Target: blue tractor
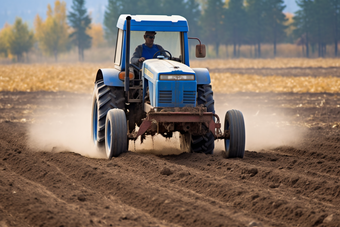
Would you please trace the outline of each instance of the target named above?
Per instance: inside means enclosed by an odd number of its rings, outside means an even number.
[[[186,152],[201,152],[212,155],[214,148],[214,140],[222,138],[225,142],[225,150],[223,154],[226,158],[243,157],[245,150],[245,127],[242,113],[237,110],[229,110],[225,116],[224,128],[222,132],[219,117],[215,114],[213,94],[209,71],[205,68],[190,68],[189,61],[189,39],[200,39],[188,37],[188,24],[186,19],[181,16],[122,15],[118,19],[117,25],[118,29],[113,68],[99,69],[96,75],[93,95],[91,124],[92,140],[97,147],[105,149],[108,160],[128,150],[129,140],[135,140],[140,136],[142,143],[146,135],[160,134],[167,138],[171,138],[174,132],[180,132],[180,148]],[[131,62],[131,58],[137,46],[144,42],[143,36],[147,30],[157,34],[157,44],[163,48],[150,59],[144,61],[139,65]],[[205,46],[200,43],[196,48],[196,57],[205,57]]]

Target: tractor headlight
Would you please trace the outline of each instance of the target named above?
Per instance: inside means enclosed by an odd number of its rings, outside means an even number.
[[[163,75],[165,74],[159,76],[160,81],[161,80],[195,80],[195,75],[190,74],[184,75]]]

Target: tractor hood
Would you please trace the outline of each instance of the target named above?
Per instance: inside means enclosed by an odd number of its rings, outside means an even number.
[[[176,61],[171,60],[159,59],[152,59],[144,61],[143,66],[143,67],[149,71],[154,75],[161,74],[195,74],[194,70],[191,69],[191,68],[184,64]]]

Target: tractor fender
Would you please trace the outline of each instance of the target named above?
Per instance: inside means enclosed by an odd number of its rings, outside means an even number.
[[[96,80],[94,81],[103,80],[105,85],[109,86],[122,87],[124,86],[124,82],[118,78],[118,74],[121,72],[119,70],[112,68],[108,68],[104,69],[99,69],[96,76]]]
[[[193,68],[192,71],[193,69],[196,75],[197,84],[200,85],[209,84],[211,83],[210,76],[209,72],[207,68]]]

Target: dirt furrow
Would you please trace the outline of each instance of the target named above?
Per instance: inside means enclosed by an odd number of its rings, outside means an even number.
[[[146,195],[142,196],[138,194],[137,189],[144,187],[153,194],[160,194],[158,186],[164,187],[162,193],[166,193],[160,198],[167,198],[170,196],[165,192],[164,188],[170,189],[179,187],[191,190],[204,197],[208,197],[212,200],[218,200],[225,203],[230,208],[246,210],[255,214],[247,213],[251,216],[265,216],[273,220],[289,217],[294,221],[301,221],[312,225],[321,221],[331,214],[337,214],[337,212],[331,205],[327,206],[323,203],[311,200],[306,197],[292,195],[288,200],[289,191],[289,187],[283,188],[278,190],[276,187],[271,187],[259,189],[261,186],[255,181],[246,179],[245,175],[252,174],[252,171],[246,172],[240,167],[234,171],[234,173],[225,179],[211,177],[209,170],[205,171],[174,165],[167,165],[172,173],[166,178],[161,176],[163,161],[150,157],[140,157],[134,154],[124,154],[126,155],[115,160],[118,162],[108,166],[114,166],[113,175],[119,175],[127,181],[129,181],[128,185],[133,188],[133,191],[128,191],[129,196],[132,196],[134,202],[135,200],[134,195],[143,201],[147,200]],[[103,180],[102,177],[97,178],[95,173],[91,173],[85,177],[101,183],[99,185],[114,181],[117,184],[116,189],[120,191],[125,191],[128,187],[116,178],[112,179],[110,178]],[[131,172],[135,172],[134,168],[142,172],[142,175],[134,175],[131,180]],[[184,203],[184,198],[180,198],[181,204],[190,207],[192,205]],[[310,215],[315,213],[320,214],[314,219],[310,219]],[[248,188],[244,188],[244,184],[254,185],[254,187]],[[262,205],[258,208],[256,199],[260,201]],[[151,195],[150,200],[155,199],[159,204],[159,201]],[[272,211],[268,212],[268,207],[272,207]],[[134,163],[134,166],[130,167],[129,163]],[[294,210],[299,209],[298,215]],[[300,206],[299,204],[307,204],[309,205]],[[83,172],[87,174],[86,167]],[[200,219],[200,223],[206,223]],[[241,174],[237,172],[241,169]],[[145,175],[150,177],[145,179]],[[151,202],[151,206],[156,205]],[[177,207],[176,203],[173,208]],[[200,211],[196,207],[195,210]],[[209,155],[206,159],[209,160]],[[83,167],[79,166],[80,170]],[[155,188],[154,191],[150,188]],[[166,206],[171,206],[171,203]],[[162,207],[161,210],[166,208]],[[126,163],[122,162],[126,160]],[[250,189],[255,188],[255,190]]]
[[[149,154],[147,148],[140,153],[129,152],[111,160],[88,158],[74,153],[89,149],[85,146],[81,147],[55,149],[63,152],[49,152],[54,149],[29,147],[31,133],[30,128],[52,119],[57,121],[45,133],[52,133],[56,128],[65,133],[66,129],[73,130],[69,135],[72,145],[86,141],[77,139],[77,131],[72,129],[89,121],[86,117],[80,119],[80,124],[73,124],[80,115],[75,114],[75,110],[86,111],[85,105],[89,96],[60,92],[55,93],[47,92],[26,93],[22,92],[2,92],[0,99],[0,226],[52,226],[56,225],[73,226],[254,226],[339,226],[340,220],[339,204],[340,196],[339,144],[340,140],[339,111],[337,94],[300,94],[288,93],[278,94],[244,93],[227,95],[215,94],[217,111],[223,117],[226,109],[236,108],[244,111],[246,118],[246,130],[252,135],[246,138],[249,146],[252,136],[262,143],[258,149],[249,148],[244,159],[223,159],[220,153],[221,148],[215,148],[215,155],[188,154],[161,156]],[[305,127],[307,133],[298,137],[298,142],[267,146],[266,142],[274,140],[283,134],[290,134],[297,125]],[[39,133],[36,141],[52,138]],[[65,137],[50,140],[54,146],[61,146],[58,140]],[[66,128],[57,127],[67,119]],[[265,135],[259,128],[264,128],[270,132]],[[162,153],[162,148],[156,146],[156,153]],[[270,129],[275,126],[279,131]]]
[[[99,226],[111,226],[116,223],[114,226],[130,226],[138,223],[142,226],[158,225],[175,226],[166,222],[153,218],[146,213],[122,203],[119,198],[110,195],[110,191],[98,192],[96,188],[89,187],[71,177],[66,176],[70,174],[63,171],[64,166],[54,156],[57,154],[49,153],[24,152],[16,155],[8,155],[8,152],[3,152],[0,157],[3,161],[1,174],[12,180],[5,181],[6,177],[2,177],[1,183],[7,184],[11,187],[12,191],[1,190],[1,197],[0,204],[6,204],[3,208],[13,216],[16,216],[16,221],[21,221],[29,225],[50,226],[90,226],[94,225]],[[79,155],[75,155],[81,159],[87,159]],[[66,154],[67,157],[74,156],[74,154]]]
[[[201,196],[186,190],[190,196],[183,196],[183,188],[172,187],[165,181],[166,175],[161,175],[159,172],[155,173],[162,176],[156,182],[152,172],[154,168],[145,165],[145,162],[141,161],[139,166],[135,170],[128,165],[121,163],[120,159],[125,159],[124,155],[113,162],[103,160],[96,164],[91,160],[68,161],[67,155],[63,154],[56,154],[53,159],[48,159],[47,162],[62,163],[62,168],[66,172],[70,173],[68,176],[86,185],[99,193],[111,195],[118,198],[127,205],[132,206],[149,214],[158,219],[181,225],[189,226],[193,224],[196,226],[224,226],[233,223],[237,225],[248,224],[250,218],[244,218],[238,221],[234,220],[227,215],[226,210],[220,208],[215,205],[200,199]],[[129,158],[136,155],[134,153],[124,154]],[[154,160],[148,156],[150,163]],[[242,216],[238,214],[238,219]]]

